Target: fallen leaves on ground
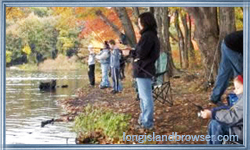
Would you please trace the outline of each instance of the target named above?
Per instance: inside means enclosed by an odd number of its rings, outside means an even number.
[[[211,88],[208,89],[208,91],[200,90],[199,88],[200,83],[205,81],[197,76],[189,76],[188,81],[184,81],[188,78],[177,78],[171,79],[171,84],[173,100],[174,104],[171,108],[167,103],[163,104],[156,100],[154,103],[154,130],[155,134],[160,135],[170,135],[174,132],[177,132],[178,135],[207,135],[207,128],[208,120],[204,120],[197,117],[198,110],[192,103],[199,105],[205,108],[210,108],[215,106],[209,103],[209,96],[211,93]],[[139,101],[135,101],[136,94],[134,89],[131,84],[126,83],[123,92],[114,95],[110,93],[110,89],[99,89],[98,86],[93,88],[89,87],[85,87],[81,89],[78,89],[77,93],[78,97],[74,98],[65,99],[64,101],[61,101],[62,106],[64,107],[68,114],[78,115],[83,109],[87,104],[91,104],[97,108],[106,108],[111,109],[115,112],[120,113],[130,114],[132,117],[129,123],[130,124],[129,129],[126,133],[126,135],[145,135],[145,130],[138,130],[134,127],[138,124],[137,122],[140,111]],[[141,144],[136,142],[127,142],[119,140],[111,140],[101,134],[98,134],[98,138],[94,136],[94,140],[100,138],[97,143],[102,144]],[[150,144],[206,144],[206,141],[184,141],[156,141]],[[92,143],[88,140],[80,143]],[[122,82],[131,82],[131,80],[127,79]],[[195,79],[196,80],[192,80],[191,77]],[[147,142],[143,144],[148,144]]]

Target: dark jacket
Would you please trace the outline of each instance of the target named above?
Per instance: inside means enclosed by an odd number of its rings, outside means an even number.
[[[130,50],[130,55],[134,58],[133,67],[133,74],[135,78],[152,78],[155,74],[155,61],[158,59],[160,51],[160,44],[159,40],[157,36],[157,31],[154,29],[145,29],[140,32],[141,33],[141,37],[137,45],[136,46],[135,50],[131,51]]]
[[[243,54],[243,32],[242,30],[240,31],[233,32],[227,35],[224,40],[227,47],[234,51],[238,52],[242,54]]]
[[[243,139],[243,99],[241,96],[238,101],[229,109],[223,109],[215,111],[212,110],[212,119],[214,119],[219,122],[230,127],[233,135],[238,135],[239,140],[241,140],[238,142],[242,143]]]

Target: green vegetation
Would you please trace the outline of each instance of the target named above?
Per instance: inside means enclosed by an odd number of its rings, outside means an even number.
[[[126,132],[128,128],[129,122],[129,121],[131,117],[130,115],[122,114],[115,113],[110,110],[106,110],[99,108],[97,109],[90,105],[88,105],[87,107],[86,105],[84,112],[75,118],[75,122],[74,131],[77,133],[87,137],[92,133],[96,131],[101,131],[104,135],[109,137],[112,138],[122,138],[123,132]]]
[[[64,24],[62,25],[61,21],[66,18],[60,15],[52,15],[53,11],[49,8],[29,8],[22,11],[26,15],[22,18],[16,19],[7,19],[6,22],[7,26],[6,31],[6,56],[7,60],[6,63],[12,65],[16,65],[26,63],[37,64],[43,61],[43,60],[56,57],[57,53],[61,53],[67,55],[68,51],[73,51],[77,48],[79,44],[79,40],[78,35],[82,29],[77,28],[77,26],[71,26]]]

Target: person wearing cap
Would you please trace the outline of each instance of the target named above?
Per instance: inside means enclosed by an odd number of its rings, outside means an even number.
[[[91,45],[89,45],[88,48],[89,52],[88,63],[88,75],[90,84],[93,88],[95,85],[95,54],[93,50],[93,46]]]
[[[234,89],[235,87],[234,93],[238,96],[238,100],[234,105],[230,107],[224,106],[213,108],[212,110],[206,109],[204,109],[201,113],[201,117],[204,119],[211,119],[209,124],[208,127],[208,134],[212,137],[208,143],[209,144],[222,144],[222,139],[224,135],[237,135],[239,139],[235,138],[232,142],[236,142],[242,144],[243,142],[243,90],[243,79],[241,75],[238,75],[234,80]],[[229,132],[230,129],[230,134]]]
[[[243,74],[243,30],[239,31],[233,32],[227,35],[222,42],[221,47],[221,60],[218,71],[218,75],[216,79],[215,85],[213,89],[212,93],[210,97],[210,101],[215,104],[219,106],[224,104],[221,101],[221,97],[227,88],[228,86],[228,82],[231,77],[235,78],[237,76]]]

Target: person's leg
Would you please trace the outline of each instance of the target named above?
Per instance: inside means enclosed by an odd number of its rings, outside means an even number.
[[[114,92],[116,88],[115,87],[115,72],[114,74],[115,70],[114,68],[111,68],[111,76],[113,84],[114,85],[112,85]]]
[[[226,89],[228,85],[229,79],[231,75],[233,70],[232,69],[232,65],[229,58],[228,53],[228,49],[225,44],[226,43],[222,42],[221,51],[221,61],[219,66],[218,73],[213,91],[210,100],[214,103],[218,103],[221,99],[221,97]]]
[[[110,87],[110,83],[108,79],[108,75],[109,69],[109,67],[110,69],[109,64],[101,64],[102,74],[102,78],[101,87]]]
[[[110,64],[105,64],[105,70],[106,68],[105,75],[105,86],[110,87],[110,85],[108,73],[110,69]]]
[[[94,65],[89,65],[89,75],[90,85],[94,86],[95,84],[95,76],[94,75],[95,65],[93,64]]]
[[[89,65],[88,68],[88,75],[90,84],[90,86],[92,82],[90,81],[92,81],[91,74],[91,65]]]
[[[223,137],[224,135],[228,135],[229,133],[229,127],[222,124],[215,120],[211,120],[208,126],[208,134],[209,134],[211,138],[209,142],[208,140],[208,144],[222,144]]]
[[[120,69],[119,68],[115,68],[116,79],[117,85],[117,90],[118,92],[122,91],[122,86],[120,78]]]
[[[152,82],[150,78],[136,78],[136,83],[137,81],[138,88],[141,104],[141,112],[142,110],[141,121],[142,125],[146,128],[150,128],[153,127],[153,121],[154,105],[152,93],[152,87],[151,89],[152,83]]]
[[[92,66],[93,72],[92,71],[93,74],[93,85],[95,85],[95,64],[93,64],[93,68]]]
[[[120,73],[121,79],[124,79],[125,77],[125,73],[124,72],[125,68],[125,64],[123,64],[122,66],[121,64]]]
[[[119,92],[118,91],[118,85],[119,83],[118,78],[119,74],[117,74],[117,68],[114,68],[114,85],[115,89],[114,87],[115,91]]]
[[[228,57],[229,60],[231,64],[230,64],[232,68],[233,72],[233,77],[237,77],[235,76],[242,75],[243,73],[243,55],[240,53],[236,52],[232,50],[227,47],[226,46],[227,51],[226,49],[225,53]]]
[[[104,64],[101,64],[101,65],[102,79],[101,80],[100,87],[103,87],[104,85],[104,73],[105,75],[104,71],[105,73],[105,68]]]

